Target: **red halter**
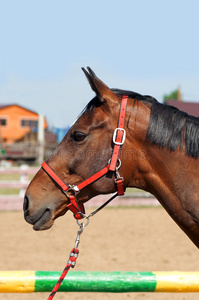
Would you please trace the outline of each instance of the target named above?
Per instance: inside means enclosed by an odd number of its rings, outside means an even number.
[[[83,204],[78,204],[76,196],[83,188],[89,185],[102,177],[110,171],[116,172],[116,177],[115,181],[117,188],[117,195],[124,195],[123,178],[119,174],[118,170],[121,165],[121,161],[117,158],[119,158],[119,153],[121,148],[124,143],[126,135],[126,132],[124,128],[125,118],[128,99],[128,96],[123,96],[121,103],[119,118],[118,126],[115,130],[113,136],[114,149],[113,150],[112,156],[107,166],[102,169],[87,179],[75,186],[68,185],[63,181],[58,176],[50,167],[45,161],[42,163],[42,167],[45,171],[59,186],[68,198],[70,202],[66,207],[73,212],[76,219],[81,219],[85,217],[85,212]],[[117,166],[118,162],[120,164]]]

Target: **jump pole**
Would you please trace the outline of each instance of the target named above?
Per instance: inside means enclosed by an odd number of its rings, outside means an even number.
[[[116,293],[143,292],[176,292],[178,293],[199,292],[199,272],[79,272],[71,271],[63,282],[58,292],[93,292]],[[43,292],[50,292],[62,272],[50,271],[2,271],[0,274],[0,293],[20,293]]]

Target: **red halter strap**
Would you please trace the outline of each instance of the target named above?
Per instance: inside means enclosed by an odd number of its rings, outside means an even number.
[[[80,190],[104,176],[109,170],[109,165],[108,165],[98,172],[79,184],[75,186],[69,186],[61,179],[58,176],[49,166],[45,161],[42,163],[42,167],[46,172],[59,186],[66,195],[69,198],[70,202],[67,206],[67,208],[71,210],[73,212],[76,219],[80,219],[84,217],[85,212],[83,204],[78,204],[78,202],[76,199],[76,194],[80,192]],[[71,192],[72,194],[69,193]]]
[[[50,167],[45,161],[42,164],[42,168],[59,186],[66,195],[70,202],[66,207],[73,212],[76,219],[81,219],[85,217],[85,212],[83,204],[79,204],[75,196],[85,187],[89,185],[102,177],[110,171],[116,171],[116,177],[115,181],[117,186],[117,195],[124,195],[123,178],[119,176],[118,170],[121,164],[119,159],[119,166],[117,166],[119,154],[121,148],[124,143],[125,139],[126,133],[124,129],[125,117],[128,99],[128,96],[123,96],[121,104],[119,119],[118,126],[115,130],[113,135],[113,139],[114,147],[111,159],[111,163],[106,166],[102,169],[87,179],[75,186],[67,185]]]
[[[66,195],[69,198],[70,202],[67,206],[67,208],[71,210],[73,212],[76,219],[80,219],[84,217],[85,212],[83,204],[78,204],[78,201],[77,201],[75,196],[80,192],[80,190],[104,176],[109,170],[109,165],[108,165],[98,172],[79,184],[75,186],[66,185],[66,184],[63,180],[59,178],[57,174],[50,168],[48,164],[45,161],[42,163],[42,167],[45,171],[59,186]],[[69,193],[71,192],[72,194]]]
[[[126,132],[124,128],[125,119],[127,104],[128,100],[128,96],[123,96],[120,109],[120,113],[119,117],[118,126],[115,130],[113,136],[114,149],[113,150],[111,161],[109,169],[111,171],[115,171],[119,155],[120,150],[122,146],[124,143],[126,135]]]

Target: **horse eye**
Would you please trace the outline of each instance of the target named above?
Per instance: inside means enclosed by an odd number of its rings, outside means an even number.
[[[81,142],[82,141],[86,138],[86,134],[82,132],[76,131],[72,134],[72,136],[73,140],[77,142]]]

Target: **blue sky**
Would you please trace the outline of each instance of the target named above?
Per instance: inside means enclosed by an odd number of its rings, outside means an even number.
[[[106,0],[94,1],[87,0],[81,1],[53,0],[0,0],[0,104],[9,103],[17,103],[45,115],[50,126],[56,126],[63,127],[71,124],[90,99],[94,96],[80,67],[90,66],[103,81],[110,87],[126,89],[153,96],[162,101],[163,95],[172,91],[181,86],[183,99],[190,101],[199,101],[199,40],[198,36],[199,24],[199,1],[195,0],[184,1],[132,0]]]

